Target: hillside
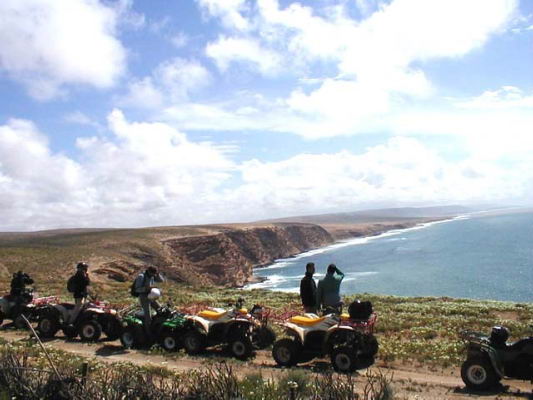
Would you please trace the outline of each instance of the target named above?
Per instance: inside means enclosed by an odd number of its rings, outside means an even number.
[[[451,210],[397,209],[301,217],[295,217],[289,220],[267,221],[254,223],[143,228],[135,229],[69,229],[16,233],[0,233],[0,284],[7,285],[10,274],[20,269],[29,272],[38,280],[46,280],[48,286],[60,289],[64,284],[65,279],[73,270],[77,262],[84,260],[91,265],[91,277],[94,282],[104,287],[116,282],[130,281],[139,271],[149,265],[156,265],[172,281],[189,283],[194,285],[241,286],[253,279],[253,268],[271,263],[277,259],[289,257],[316,248],[326,246],[340,240],[356,237],[376,235],[392,229],[403,229],[425,222],[453,215]]]

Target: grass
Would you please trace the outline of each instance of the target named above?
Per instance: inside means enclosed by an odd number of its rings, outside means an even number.
[[[508,302],[488,301],[427,297],[414,298],[365,294],[359,294],[343,298],[346,304],[356,298],[372,301],[374,308],[378,315],[376,334],[380,347],[378,358],[386,364],[395,361],[424,364],[439,367],[458,366],[464,359],[464,345],[457,333],[465,328],[489,333],[493,325],[506,325],[511,331],[512,338],[517,339],[530,334],[529,325],[533,319],[533,305]],[[242,296],[250,309],[253,304],[261,304],[270,309],[272,320],[281,322],[289,316],[302,311],[298,294],[259,290],[244,290],[225,288],[197,287],[181,284],[163,283],[163,301],[170,301],[174,306],[191,313],[208,306],[226,307]],[[100,292],[100,296],[120,308],[137,302],[129,294],[129,283],[112,283]],[[59,286],[52,283],[46,288],[41,287],[41,294],[59,294],[65,299],[69,298],[63,283]],[[279,334],[283,334],[279,328],[275,327]]]
[[[379,372],[366,374],[366,382],[356,385],[355,379],[351,376],[343,377],[334,376],[329,372],[322,374],[306,374],[301,371],[289,371],[278,379],[265,379],[259,374],[251,374],[239,379],[234,372],[232,365],[224,362],[211,364],[203,368],[183,373],[159,367],[137,366],[127,363],[102,364],[94,360],[90,361],[90,368],[82,380],[81,367],[85,360],[57,350],[50,350],[50,355],[59,372],[59,378],[53,374],[43,354],[33,341],[29,341],[0,345],[0,399],[14,399],[35,400],[47,399],[94,400],[106,399],[110,400],[130,398],[150,400],[149,399],[248,400],[274,400],[286,398],[316,400],[389,400],[393,398],[392,388],[389,377]]]

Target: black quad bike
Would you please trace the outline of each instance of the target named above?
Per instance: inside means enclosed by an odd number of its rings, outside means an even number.
[[[263,349],[269,346],[275,341],[276,335],[268,323],[268,316],[263,307],[259,305],[254,305],[250,312],[243,306],[244,300],[240,297],[235,305],[230,305],[231,309],[213,308],[201,311],[195,315],[188,316],[195,329],[184,336],[183,341],[184,348],[188,354],[197,354],[204,351],[206,347],[223,344],[227,346],[232,355],[238,359],[244,360],[249,358],[255,349]]]
[[[122,332],[122,326],[117,311],[110,307],[105,303],[92,298],[92,300],[84,303],[81,310],[73,324],[67,324],[74,310],[75,305],[71,303],[49,304],[40,308],[39,312],[37,329],[40,335],[45,338],[52,338],[61,329],[67,338],[74,338],[78,335],[82,341],[94,342],[98,340],[103,332],[109,340],[115,340],[119,338]]]
[[[304,316],[293,316],[280,325],[285,329],[288,338],[283,338],[275,342],[272,351],[272,356],[279,366],[289,367],[301,363],[307,362],[317,357],[329,357],[332,365],[336,371],[344,373],[354,372],[358,368],[367,367],[373,363],[379,347],[378,342],[373,333],[374,326],[377,319],[370,302],[354,301],[350,306],[348,315],[341,312],[332,312],[320,317],[313,314]]]
[[[527,337],[511,343],[506,343],[509,336],[509,330],[501,326],[492,327],[490,337],[478,332],[464,331],[460,333],[461,338],[467,342],[467,358],[461,368],[461,377],[468,388],[481,391],[495,387],[502,378],[509,378],[533,381],[533,337]]]
[[[193,330],[193,325],[183,314],[171,309],[170,305],[158,308],[152,319],[150,330],[150,337],[146,332],[144,325],[144,318],[143,311],[133,311],[125,315],[122,321],[123,325],[123,330],[120,339],[124,348],[137,348],[150,347],[157,342],[163,349],[170,351],[178,351],[182,346],[182,340],[186,333]]]

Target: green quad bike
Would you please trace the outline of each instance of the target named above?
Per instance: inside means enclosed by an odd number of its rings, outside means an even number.
[[[120,340],[124,348],[143,348],[150,347],[155,344],[159,344],[164,349],[169,352],[176,351],[183,347],[181,338],[189,331],[194,328],[192,323],[182,314],[172,309],[169,305],[159,308],[153,316],[150,331],[150,337],[146,332],[144,325],[144,319],[143,310],[131,312],[123,317],[123,329]]]

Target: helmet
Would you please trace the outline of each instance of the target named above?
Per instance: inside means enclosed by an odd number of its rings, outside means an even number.
[[[155,300],[161,297],[161,290],[157,288],[152,288],[150,292],[148,293],[147,298],[150,300]]]
[[[490,342],[494,345],[500,346],[505,345],[506,342],[509,337],[509,332],[508,328],[501,326],[494,326],[491,331]]]
[[[81,269],[87,270],[88,268],[88,264],[84,262],[79,262],[76,267],[79,271]]]

